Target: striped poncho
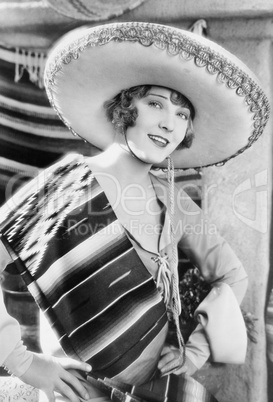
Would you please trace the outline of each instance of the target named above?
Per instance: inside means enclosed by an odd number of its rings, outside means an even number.
[[[190,377],[170,375],[162,378],[154,376],[160,355],[168,331],[168,321],[166,307],[162,296],[155,283],[154,279],[137,254],[102,190],[82,156],[78,155],[69,155],[44,171],[21,189],[0,209],[0,231],[2,240],[12,255],[17,268],[27,285],[30,292],[45,315],[56,334],[65,353],[74,358],[86,361],[92,365],[92,376],[87,379],[113,401],[140,402],[189,402],[215,402],[216,400],[202,385]]]
[[[1,233],[17,257],[16,264],[31,293],[51,324],[66,354],[85,361],[92,365],[94,373],[100,376],[114,377],[120,374],[136,361],[154,344],[153,352],[154,356],[145,367],[141,366],[140,382],[147,380],[153,373],[164,341],[167,319],[166,308],[152,276],[137,255],[123,228],[118,221],[104,193],[82,157],[78,155],[68,155],[21,189],[1,210]],[[161,340],[155,343],[157,337]]]

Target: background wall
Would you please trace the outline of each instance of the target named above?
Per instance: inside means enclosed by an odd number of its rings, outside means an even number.
[[[270,270],[272,167],[272,125],[270,121],[263,135],[253,147],[224,166],[203,169],[203,205],[223,236],[227,239],[243,263],[249,275],[249,289],[242,308],[254,317],[257,343],[249,342],[246,364],[241,366],[208,365],[195,376],[214,392],[221,402],[264,402],[268,401],[267,388],[266,342],[264,317],[269,274]],[[0,2],[0,179],[1,201],[5,200],[22,181],[36,173],[38,168],[43,168],[71,149],[87,154],[91,152],[84,144],[73,138],[61,124],[50,109],[39,76],[42,71],[43,59],[54,42],[64,33],[88,22],[73,19],[60,14],[43,1]],[[167,24],[187,29],[200,18],[206,19],[208,37],[221,44],[242,59],[257,75],[270,98],[272,91],[272,65],[273,1],[244,0],[240,2],[233,0],[227,2],[214,0],[146,0],[138,7],[110,21],[148,21]],[[35,71],[31,70],[35,57],[37,62]],[[30,62],[24,57],[28,54]],[[92,21],[87,25],[96,25]],[[268,398],[273,400],[273,394]]]
[[[240,394],[240,400],[247,401],[265,401],[267,397],[266,392],[267,377],[266,362],[266,343],[264,318],[267,284],[270,267],[269,257],[271,240],[270,235],[271,207],[272,177],[272,147],[271,143],[272,125],[269,124],[263,137],[247,152],[220,169],[209,169],[204,172],[204,184],[209,187],[216,184],[215,190],[210,193],[208,207],[211,217],[217,224],[221,232],[233,247],[242,261],[249,275],[249,289],[243,304],[245,310],[252,313],[257,320],[255,324],[257,331],[257,343],[249,343],[248,353],[246,365],[239,367],[227,367],[223,384],[223,388],[220,392],[222,401],[235,400]],[[271,18],[245,18],[241,15],[240,19],[227,19],[211,21],[210,25],[212,37],[219,41],[244,61],[257,74],[269,96],[271,95],[272,77],[271,29],[272,23]],[[269,400],[273,398],[272,393]]]

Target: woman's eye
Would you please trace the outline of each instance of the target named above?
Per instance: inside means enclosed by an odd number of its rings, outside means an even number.
[[[149,104],[149,106],[159,109],[161,108],[161,104],[158,102],[154,101],[150,101]]]
[[[178,113],[178,116],[182,118],[184,120],[188,120],[189,117],[187,113],[181,112],[182,113]]]

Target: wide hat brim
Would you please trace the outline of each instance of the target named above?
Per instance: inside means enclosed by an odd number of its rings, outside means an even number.
[[[101,25],[94,28],[82,28],[74,30],[61,39],[49,56],[45,71],[45,86],[50,101],[59,116],[72,132],[82,137],[99,149],[105,149],[113,142],[114,132],[111,122],[107,121],[103,105],[105,101],[111,99],[123,89],[145,84],[167,87],[183,93],[192,103],[196,111],[193,123],[195,137],[191,148],[174,151],[172,155],[175,168],[187,169],[222,164],[241,153],[252,145],[262,133],[269,117],[269,102],[254,74],[236,57],[215,43],[203,37],[190,32],[167,26],[156,24],[132,22]],[[161,167],[168,166],[164,162]]]

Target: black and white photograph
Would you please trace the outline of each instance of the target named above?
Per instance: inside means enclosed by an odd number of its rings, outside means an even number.
[[[273,314],[272,143],[271,104],[273,85],[272,41],[273,37],[273,0],[0,0],[0,402],[273,402]]]

